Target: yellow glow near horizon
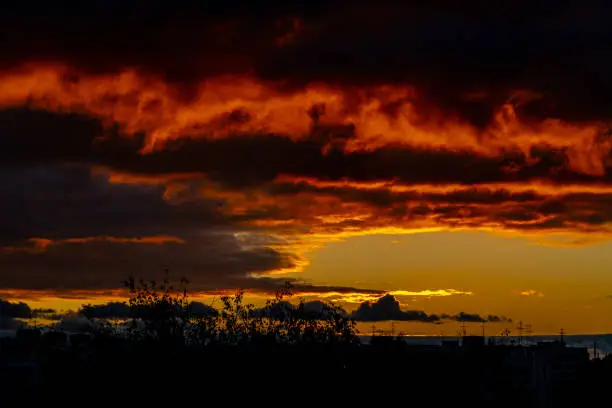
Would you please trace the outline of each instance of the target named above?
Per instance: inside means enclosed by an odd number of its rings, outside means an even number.
[[[422,310],[429,314],[455,314],[460,312],[509,316],[516,323],[520,321],[531,324],[535,333],[556,333],[562,327],[570,333],[597,333],[612,332],[612,297],[612,275],[608,269],[612,262],[612,242],[603,242],[596,245],[568,247],[535,244],[532,238],[471,231],[432,231],[418,234],[384,234],[352,237],[327,243],[308,253],[308,262],[303,272],[293,276],[315,285],[344,286],[365,290],[361,293],[317,292],[300,293],[307,300],[331,300],[351,310],[355,309],[361,301],[376,301],[383,293],[390,293],[399,300],[403,310]],[[49,293],[3,293],[15,300],[22,300],[34,307],[49,307],[57,309],[76,309],[83,303],[100,303],[125,300],[125,292],[71,293],[70,298],[61,298]],[[400,322],[397,329],[409,333],[437,335],[443,332],[453,336],[455,323],[440,324]],[[193,294],[192,299],[218,306],[218,294]],[[261,305],[269,295],[262,293],[246,293],[245,302]],[[487,334],[498,334],[498,328],[509,324],[487,324]],[[383,328],[387,323],[376,323]],[[379,293],[366,293],[374,289]]]

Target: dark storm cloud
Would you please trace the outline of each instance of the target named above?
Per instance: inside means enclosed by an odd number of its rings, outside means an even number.
[[[0,286],[7,288],[52,289],[98,289],[120,287],[123,279],[136,271],[146,275],[170,266],[179,275],[189,276],[199,288],[233,287],[246,283],[249,274],[293,266],[295,260],[289,255],[264,247],[245,249],[214,210],[216,204],[203,201],[173,204],[163,199],[164,186],[141,184],[111,184],[106,176],[94,174],[86,167],[70,165],[29,167],[8,167],[0,170],[0,191],[4,199],[0,205],[3,249],[0,253]],[[40,248],[30,238],[51,239]],[[163,236],[159,239],[143,240],[152,236]],[[171,236],[185,238],[184,244]],[[265,285],[266,281],[257,281],[255,285]]]
[[[194,237],[189,241],[182,244],[174,243],[149,244],[102,241],[53,244],[41,251],[12,250],[0,255],[0,268],[5,271],[0,278],[0,286],[8,288],[21,288],[47,290],[56,289],[100,289],[121,287],[123,279],[132,274],[150,276],[167,267],[172,269],[173,275],[189,277],[193,284],[193,290],[209,290],[238,287],[251,288],[269,287],[268,282],[249,278],[249,273],[261,273],[280,268],[288,268],[294,266],[294,259],[290,256],[267,248],[244,250],[231,233],[204,233],[198,238]]]
[[[250,277],[281,269],[291,269],[297,266],[299,258],[288,251],[282,252],[283,241],[259,234],[237,237],[231,220],[218,211],[219,200],[192,199],[187,196],[171,200],[164,199],[165,186],[161,184],[132,183],[126,184],[109,183],[108,175],[96,173],[84,165],[63,164],[0,167],[0,192],[3,197],[0,207],[1,242],[0,255],[0,287],[18,289],[61,290],[118,288],[126,277],[133,274],[146,277],[168,267],[174,275],[189,277],[196,291],[212,291],[239,287],[248,290],[272,292],[283,287],[285,280],[268,277]],[[318,286],[293,280],[295,290],[301,292],[337,291],[371,293],[348,287]],[[277,249],[269,248],[274,243]]]
[[[25,108],[11,108],[0,110],[0,159],[3,166],[33,162],[79,161],[90,156],[95,138],[103,136],[105,132],[98,120],[75,114],[60,114],[38,110],[32,110]]]
[[[212,4],[215,2],[183,2],[131,3],[119,2],[29,1],[19,4],[3,5],[1,23],[2,48],[7,51],[3,65],[7,67],[28,59],[55,61],[67,61],[82,69],[95,72],[118,70],[127,66],[136,67],[180,81],[199,79],[202,75],[235,72],[244,72],[252,66],[257,53],[277,35],[269,20],[257,21],[255,15],[246,15],[230,5]],[[240,6],[247,6],[246,2],[236,2]],[[238,16],[231,11],[238,11],[243,17]]]
[[[287,280],[292,281],[294,292],[322,293],[330,291],[344,293],[379,293],[379,291],[339,286],[326,286],[309,284],[292,278],[257,276],[278,269],[296,267],[297,260],[294,255],[265,247],[245,249],[231,233],[202,233],[201,237],[194,237],[182,244],[176,243],[148,244],[100,241],[80,243],[66,243],[50,245],[43,251],[34,252],[17,250],[0,254],[0,267],[4,272],[0,278],[0,287],[16,289],[45,290],[63,291],[78,290],[100,290],[123,287],[123,281],[130,275],[146,278],[159,276],[161,270],[167,267],[174,277],[186,276],[190,281],[189,290],[196,292],[207,292],[214,293],[220,290],[232,290],[239,288],[249,291],[271,293],[283,288]]]
[[[573,120],[581,120],[608,117],[610,105],[608,95],[612,86],[611,70],[612,58],[604,51],[610,44],[612,33],[606,17],[611,11],[609,3],[602,1],[573,1],[567,2],[537,1],[499,2],[470,1],[460,3],[443,1],[430,3],[404,2],[382,3],[378,6],[366,4],[325,14],[312,23],[313,30],[298,39],[293,47],[279,49],[274,56],[274,64],[262,63],[262,71],[272,77],[286,72],[301,73],[304,80],[314,77],[331,81],[395,81],[415,84],[427,95],[434,105],[460,114],[476,124],[486,123],[496,107],[507,100],[509,91],[527,89],[541,93],[546,97],[524,107],[529,114],[559,116]],[[468,99],[465,94],[477,91],[487,91],[487,97]]]
[[[202,201],[183,204],[180,208],[172,205],[163,199],[164,186],[153,184],[111,184],[105,174],[97,175],[89,168],[79,165],[35,165],[37,166],[0,167],[0,193],[4,199],[0,203],[1,225],[0,242],[8,243],[33,238],[55,239],[100,236],[130,237],[160,235],[180,235],[188,233],[192,226],[210,227],[221,224],[214,210],[217,203]]]
[[[525,89],[540,95],[520,107],[527,115],[560,117],[577,121],[608,118],[612,106],[608,97],[612,88],[612,58],[606,51],[610,45],[612,31],[607,18],[612,10],[610,3],[602,0],[557,2],[545,0],[494,3],[478,0],[458,3],[450,1],[422,2],[391,1],[378,3],[364,2],[262,2],[162,2],[149,4],[117,2],[20,2],[1,6],[0,45],[3,50],[3,66],[7,68],[30,60],[62,61],[92,72],[106,72],[133,67],[179,82],[193,82],[212,75],[253,72],[264,78],[285,79],[294,84],[316,81],[356,84],[403,82],[415,85],[433,106],[458,114],[479,125],[488,122],[493,111],[515,91]],[[301,20],[297,29],[292,22],[294,18]],[[279,47],[278,39],[290,38]]]
[[[466,149],[428,149],[395,145],[372,150],[347,152],[340,148],[324,149],[342,130],[328,129],[321,134],[319,125],[313,126],[310,137],[300,141],[295,141],[286,136],[273,134],[254,134],[247,137],[215,138],[186,138],[168,142],[164,149],[143,155],[140,151],[144,142],[144,135],[123,135],[115,128],[104,128],[98,120],[86,115],[51,112],[27,108],[10,108],[0,110],[0,167],[30,164],[43,164],[69,162],[96,164],[120,171],[149,176],[182,173],[206,173],[209,179],[231,188],[262,185],[282,175],[290,175],[335,180],[347,179],[361,181],[394,180],[398,182],[417,184],[428,183],[445,183],[472,184],[498,182],[517,182],[543,178],[558,182],[587,183],[609,181],[611,176],[596,177],[574,172],[568,166],[565,152],[555,147],[533,146],[528,154],[515,150],[506,152],[494,157],[486,157]],[[283,188],[277,186],[278,192],[282,194]],[[353,137],[350,129],[348,139]]]
[[[514,224],[520,228],[541,230],[576,226],[585,230],[594,229],[604,226],[612,220],[612,211],[610,210],[612,202],[612,194],[606,193],[572,193],[545,199],[544,200],[524,203],[516,208],[487,211],[490,219],[499,221],[509,226]]]
[[[242,187],[271,181],[280,175],[292,175],[321,178],[327,180],[351,179],[360,181],[393,180],[406,183],[448,183],[471,184],[510,181],[521,181],[543,178],[561,182],[592,182],[606,180],[610,177],[596,177],[577,173],[562,164],[567,161],[565,153],[541,147],[527,155],[516,151],[503,153],[495,157],[485,157],[469,150],[423,149],[396,145],[372,150],[349,152],[339,149],[322,150],[330,139],[295,141],[281,135],[258,134],[245,137],[214,139],[195,139],[189,138],[168,142],[164,150],[146,155],[114,155],[104,152],[105,147],[103,141],[98,145],[102,156],[96,159],[124,171],[146,174],[181,172],[205,172],[212,179],[230,187]],[[107,144],[111,150],[112,141]],[[551,161],[552,154],[557,158]],[[512,172],[507,171],[512,166]]]
[[[333,136],[296,142],[284,136],[260,134],[247,137],[212,139],[185,139],[169,142],[165,149],[144,155],[139,152],[144,139],[141,135],[127,136],[119,134],[114,128],[104,130],[98,121],[84,115],[46,112],[24,108],[0,109],[0,168],[30,165],[34,167],[66,162],[92,164],[137,175],[154,176],[183,173],[205,173],[208,179],[230,189],[264,186],[272,194],[292,194],[305,191],[312,192],[313,187],[302,183],[268,184],[280,176],[314,177],[324,180],[348,180],[363,181],[394,180],[401,183],[420,184],[454,183],[467,185],[476,183],[517,182],[543,178],[559,182],[589,183],[607,181],[608,176],[596,177],[578,174],[561,165],[567,158],[550,158],[564,153],[540,147],[528,155],[518,152],[509,152],[496,157],[487,158],[469,151],[417,149],[406,146],[397,146],[349,153],[335,148],[323,153],[323,148]],[[488,193],[480,191],[465,191],[448,194],[416,197],[414,193],[392,194],[387,191],[367,192],[345,189],[318,188],[316,193],[333,195],[351,201],[365,201],[380,205],[388,205],[397,201],[415,199],[461,203],[490,203],[504,201],[528,201],[533,198],[533,193],[510,194],[503,191]],[[8,181],[8,188],[15,183],[23,183],[3,170]],[[122,187],[111,187],[117,191]],[[156,205],[166,205],[158,201]]]
[[[503,161],[483,158],[469,154],[399,148],[347,154],[337,151],[322,154],[321,146],[314,142],[294,142],[279,136],[260,136],[214,140],[181,140],[170,144],[169,149],[145,155],[137,153],[139,145],[132,140],[119,137],[96,139],[98,127],[84,117],[18,109],[0,112],[0,125],[8,122],[10,126],[0,127],[1,140],[11,148],[3,151],[8,160],[0,168],[0,191],[5,199],[0,204],[1,242],[34,245],[23,241],[29,238],[57,239],[99,236],[130,237],[163,235],[184,238],[193,233],[193,227],[232,227],[232,223],[246,224],[255,220],[295,219],[295,209],[278,207],[305,193],[315,197],[331,197],[346,203],[361,203],[378,209],[394,220],[432,218],[449,225],[459,220],[465,225],[479,225],[478,216],[512,228],[544,230],[582,225],[586,228],[600,226],[612,219],[609,207],[609,194],[594,193],[564,194],[551,199],[534,189],[520,192],[487,188],[469,187],[469,182],[497,182],[526,179],[539,174],[530,171],[524,178],[519,171],[509,176],[501,170]],[[224,216],[220,211],[221,206],[228,204],[225,198],[203,198],[197,193],[199,180],[189,181],[185,186],[193,185],[193,192],[185,191],[179,205],[163,198],[166,183],[111,184],[105,174],[98,174],[87,168],[88,163],[104,166],[114,171],[128,171],[134,175],[151,176],[185,173],[200,173],[229,191],[243,191],[247,188],[276,198],[276,206],[254,207],[241,215]],[[321,186],[301,181],[271,182],[284,174],[317,178],[324,181],[343,180],[372,181],[393,179],[407,184],[438,183],[455,183],[466,186],[462,189],[446,192],[419,191],[395,192],[385,189],[362,189],[351,186]],[[29,124],[40,120],[42,124],[60,124],[49,134]],[[75,149],[71,132],[77,132],[90,142]],[[566,180],[589,180],[566,172]],[[79,165],[54,164],[67,161],[83,163]],[[57,139],[57,144],[49,143],[47,139]],[[540,177],[549,171],[544,167]],[[561,171],[554,177],[564,177]]]
[[[384,188],[376,189],[366,189],[355,187],[320,187],[304,182],[295,183],[275,183],[267,190],[272,194],[293,195],[301,193],[309,193],[321,196],[335,197],[347,202],[362,202],[381,207],[387,207],[398,203],[415,202],[462,204],[485,204],[518,203],[538,201],[545,197],[534,191],[528,191],[516,193],[501,189],[496,190],[471,187],[467,186],[462,190],[439,193],[424,191],[419,191],[416,185],[414,191],[396,192]]]

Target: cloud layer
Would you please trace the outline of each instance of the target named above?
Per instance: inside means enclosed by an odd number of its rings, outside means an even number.
[[[612,215],[612,141],[609,128],[612,59],[605,50],[612,31],[605,17],[612,9],[607,2],[514,2],[509,6],[476,1],[457,4],[441,1],[426,6],[416,2],[352,3],[350,9],[345,2],[274,5],[233,1],[223,5],[174,4],[143,6],[114,3],[81,5],[78,12],[66,5],[39,4],[34,14],[22,5],[1,6],[0,125],[0,269],[0,288],[36,290],[100,290],[117,288],[128,274],[153,275],[168,266],[176,275],[187,275],[201,292],[241,287],[257,291],[273,291],[283,283],[275,274],[300,270],[307,263],[303,253],[327,241],[357,234],[444,229],[482,229],[534,235],[565,234],[576,236],[565,245],[581,245],[610,238]],[[298,292],[380,295],[391,288],[326,287],[295,281]]]

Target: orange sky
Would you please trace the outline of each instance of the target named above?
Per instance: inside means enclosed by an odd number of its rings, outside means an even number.
[[[601,39],[610,25],[597,14],[573,5],[554,10],[532,8],[517,31],[516,3],[501,13],[486,6],[447,7],[403,5],[333,7],[313,13],[287,7],[252,13],[208,11],[198,20],[186,15],[142,10],[85,10],[79,21],[57,9],[51,18],[17,17],[0,27],[0,42],[7,51],[0,72],[0,270],[0,295],[39,307],[76,308],[84,301],[104,302],[122,297],[121,280],[131,274],[148,279],[168,268],[175,276],[188,276],[196,297],[206,299],[242,288],[258,303],[290,279],[301,296],[340,302],[351,310],[391,293],[404,308],[438,315],[464,313],[510,317],[531,324],[537,332],[610,332],[612,281],[606,268],[612,235],[612,150],[610,103],[612,60],[601,53]],[[454,333],[453,324],[402,323],[403,330],[413,333]],[[501,323],[486,329],[497,334]]]
[[[603,178],[609,150],[608,141],[601,141],[601,123],[575,125],[552,118],[533,124],[520,121],[512,104],[502,106],[487,129],[479,130],[453,117],[420,118],[413,108],[419,95],[405,86],[383,86],[345,89],[316,84],[294,92],[275,91],[274,85],[247,78],[210,78],[198,85],[195,97],[183,102],[165,83],[130,70],[114,75],[81,75],[76,81],[65,66],[32,65],[0,75],[0,104],[6,107],[28,104],[29,109],[85,114],[101,121],[103,128],[117,123],[123,138],[142,131],[146,136],[138,156],[162,154],[169,140],[199,138],[240,140],[258,132],[287,135],[293,141],[307,140],[317,142],[324,157],[330,149],[339,149],[348,155],[391,148],[407,148],[434,152],[441,147],[448,151],[468,151],[476,157],[495,158],[514,148],[527,154],[544,143],[549,150],[562,149],[566,156],[566,170],[593,178],[587,183],[556,180],[554,173],[527,179],[511,177],[520,169],[500,168],[507,178],[471,184],[453,181],[411,182],[394,177],[371,180],[352,179],[350,175],[334,180],[280,172],[264,186],[255,184],[235,190],[210,179],[206,171],[179,171],[149,175],[97,165],[91,171],[109,184],[162,187],[164,201],[173,205],[187,198],[223,200],[221,211],[228,217],[245,216],[254,210],[275,207],[276,217],[251,217],[237,224],[234,236],[244,246],[252,228],[274,234],[279,241],[257,245],[292,253],[291,265],[261,272],[271,276],[288,274],[313,283],[392,293],[402,300],[402,292],[423,292],[404,305],[433,313],[458,312],[468,308],[479,313],[499,313],[532,320],[546,332],[562,324],[580,331],[609,331],[609,325],[601,318],[610,309],[605,287],[611,288],[600,269],[597,257],[573,266],[587,269],[593,276],[580,272],[584,284],[571,311],[562,308],[570,297],[556,298],[543,293],[577,283],[573,280],[539,282],[548,288],[543,292],[517,269],[524,268],[513,254],[504,260],[479,251],[483,246],[499,245],[519,252],[530,245],[555,247],[559,258],[574,258],[573,252],[586,251],[572,246],[596,245],[598,257],[604,257],[610,232],[607,222],[591,223],[589,217],[603,210],[599,197],[608,197],[612,188]],[[50,247],[101,242],[155,245],[186,243],[184,238],[170,234],[147,236],[117,236],[98,234],[54,238],[46,235],[29,236],[23,245],[5,245],[3,252],[46,252]],[[428,240],[423,250],[434,251],[428,269],[445,277],[432,280],[415,276],[413,257],[393,256],[394,262],[381,267],[378,258],[403,245],[405,233],[411,241]],[[459,241],[454,236],[471,236],[468,231],[486,231],[469,247],[470,257],[436,268],[437,256],[445,257]],[[333,289],[303,290],[307,296],[356,302],[346,304],[351,309],[360,301],[375,300],[377,295],[363,295],[348,289],[335,296]],[[32,300],[33,305],[58,308],[75,308],[90,295],[60,301],[48,287],[43,298]],[[355,126],[350,136],[317,133],[317,128],[323,124]],[[559,215],[538,210],[550,203],[563,206],[567,201],[573,204],[563,210],[569,217],[545,226]],[[365,248],[363,263],[355,264],[352,243],[374,238],[375,245]],[[527,254],[526,263],[537,263],[548,254],[546,249]],[[447,290],[474,293],[469,295],[437,296],[434,292]],[[244,112],[245,120],[227,122],[229,113]],[[366,261],[371,264],[363,280],[354,280]],[[533,274],[547,276],[555,268],[550,264]],[[394,116],[384,112],[386,104],[399,104]],[[508,263],[501,276],[489,271],[500,267],[499,262]],[[5,293],[27,293],[26,289],[7,287]],[[538,302],[536,310],[528,310],[521,302]],[[467,272],[471,280],[451,283]],[[491,289],[504,286],[502,294],[490,295]],[[396,204],[406,205],[403,215],[398,216]],[[437,326],[421,329],[428,333],[438,332]],[[313,109],[320,109],[321,118],[313,116]],[[506,280],[523,279],[506,287]],[[409,206],[418,217],[405,214]],[[372,278],[380,275],[388,277],[383,282]],[[586,317],[599,312],[599,318],[591,320]],[[97,301],[112,299],[103,294]],[[498,238],[499,234],[516,238]]]

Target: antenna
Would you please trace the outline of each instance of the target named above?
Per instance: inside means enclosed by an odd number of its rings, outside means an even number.
[[[560,330],[560,341],[563,345],[564,343],[564,337],[566,333],[562,327]]]
[[[505,344],[508,337],[509,337],[511,332],[508,328],[505,328],[501,333],[502,336],[507,338],[504,340],[503,341]]]
[[[460,329],[461,337],[463,337],[467,335],[466,326],[465,327],[465,323],[462,319]]]
[[[482,324],[482,336],[484,339],[485,335],[485,322],[483,319]]]
[[[376,328],[375,324],[372,324],[371,328],[372,332],[372,337],[374,337],[376,333]]]
[[[391,336],[394,337],[395,331],[395,323],[393,320],[391,323]]]

